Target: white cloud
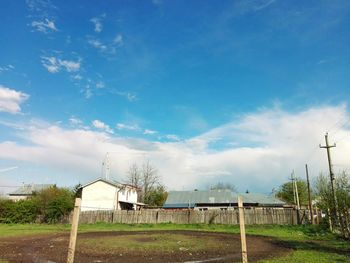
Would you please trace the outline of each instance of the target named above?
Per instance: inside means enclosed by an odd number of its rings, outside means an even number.
[[[49,9],[56,9],[56,7],[52,4],[50,0],[27,0],[25,1],[30,11],[35,12],[46,15]]]
[[[20,113],[21,109],[20,105],[29,98],[29,95],[22,92],[11,89],[0,84],[0,112],[7,112],[13,114],[15,114]]]
[[[147,129],[146,128],[143,132],[143,134],[148,135],[153,135],[157,133],[158,132],[153,130]]]
[[[89,44],[103,54],[108,55],[112,55],[116,54],[117,49],[123,46],[124,42],[123,40],[123,36],[120,34],[119,34],[111,41],[103,41],[97,38],[91,37],[90,36],[88,40],[88,44]]]
[[[81,120],[77,118],[72,116],[69,120],[70,124],[76,126],[74,125],[78,126],[83,124],[82,120]]]
[[[103,29],[102,19],[107,15],[104,14],[99,17],[94,17],[91,19],[90,20],[94,25],[94,31],[98,33],[100,33]]]
[[[75,61],[63,60],[59,60],[59,64],[66,69],[67,72],[74,72],[79,71],[80,67],[80,61]]]
[[[76,80],[81,80],[84,78],[79,74],[77,74],[73,76],[73,79]]]
[[[166,139],[174,141],[180,141],[180,139],[177,135],[171,134],[169,134],[165,136]]]
[[[131,92],[123,92],[118,91],[114,92],[111,93],[113,93],[120,96],[125,97],[129,102],[133,102],[138,100],[138,99],[137,95]]]
[[[112,129],[108,126],[110,125],[108,125],[103,122],[99,120],[93,120],[92,123],[93,126],[98,129],[105,131],[105,132],[113,134],[114,133]]]
[[[49,19],[45,19],[44,21],[33,21],[31,24],[31,25],[35,30],[40,32],[47,33],[50,31],[58,31],[55,25],[54,21],[50,21]]]
[[[88,43],[95,48],[100,50],[101,52],[105,52],[107,50],[107,46],[103,44],[102,43],[100,40],[96,39],[90,39],[89,38]]]
[[[96,87],[97,89],[101,89],[105,87],[105,84],[101,81],[100,81],[96,83]]]
[[[256,11],[258,11],[265,8],[269,6],[275,2],[277,1],[275,0],[264,0],[262,1],[257,1],[256,5],[252,8]]]
[[[191,189],[204,187],[212,182],[225,181],[233,183],[242,191],[246,190],[266,192],[286,181],[290,173],[294,168],[298,177],[304,178],[304,164],[309,163],[311,177],[316,177],[320,171],[327,173],[327,161],[326,154],[323,149],[318,149],[318,144],[323,142],[323,133],[333,125],[336,120],[349,118],[346,107],[342,105],[337,107],[325,106],[306,109],[302,111],[292,113],[276,108],[263,110],[251,113],[189,139],[171,142],[155,142],[141,139],[111,135],[105,132],[106,126],[102,121],[95,120],[95,127],[104,132],[75,129],[64,129],[56,125],[37,125],[33,124],[23,125],[26,130],[22,131],[21,142],[5,141],[0,143],[0,158],[6,160],[18,160],[36,164],[41,167],[48,166],[55,171],[62,171],[63,176],[60,182],[69,181],[74,184],[80,181],[85,182],[101,175],[101,163],[106,152],[111,152],[111,175],[118,180],[125,180],[126,171],[131,163],[138,162],[148,159],[158,168],[159,172],[169,189]],[[337,147],[332,149],[333,159],[336,169],[350,167],[350,162],[347,157],[350,153],[350,140],[342,140],[337,143]],[[349,126],[335,127],[330,134],[331,143],[350,135]],[[137,126],[119,123],[116,128],[128,130],[141,129]],[[313,158],[309,158],[312,151]],[[337,136],[332,136],[336,132]]]
[[[7,71],[13,70],[15,67],[12,65],[11,64],[4,66],[0,66],[0,73]]]
[[[51,73],[56,73],[63,69],[64,69],[68,72],[76,72],[80,70],[81,63],[80,59],[77,61],[69,60],[65,60],[51,56],[51,57],[42,56],[41,59],[42,65]]]
[[[123,36],[120,34],[119,34],[113,39],[113,43],[117,45],[118,46],[122,46],[123,44]]]
[[[119,130],[126,130],[135,131],[140,130],[139,126],[136,124],[132,124],[132,125],[121,123],[117,123],[116,128]]]
[[[85,98],[88,99],[92,97],[93,95],[92,91],[89,85],[86,85],[85,89],[82,90],[82,94],[83,93]]]
[[[51,73],[56,73],[60,70],[60,66],[58,60],[54,57],[44,57],[44,56],[40,58],[42,59],[41,61],[43,66]]]

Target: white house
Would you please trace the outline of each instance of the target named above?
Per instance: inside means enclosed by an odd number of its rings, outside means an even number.
[[[100,178],[93,181],[81,187],[82,191],[81,211],[102,210],[136,210],[144,204],[137,203],[137,189],[133,186],[127,184],[123,184],[108,180]]]

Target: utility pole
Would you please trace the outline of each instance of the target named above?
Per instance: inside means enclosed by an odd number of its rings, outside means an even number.
[[[296,205],[297,204],[296,201],[295,189],[294,180],[294,176],[293,178],[294,170],[292,174],[291,175],[291,176],[289,180],[291,180],[292,184],[293,194],[294,204]]]
[[[292,182],[293,190],[294,202],[297,207],[298,211],[300,208],[299,198],[297,184],[297,179],[294,175],[294,170],[293,170],[291,175],[291,179],[290,179]]]
[[[331,187],[333,199],[333,216],[333,224],[337,225],[335,223],[337,219],[337,201],[335,191],[334,181],[335,179],[333,171],[332,163],[331,161],[330,148],[336,147],[336,144],[330,145],[329,146],[328,137],[328,131],[325,135],[325,139],[326,145],[324,146],[319,145],[320,148],[325,148],[327,151],[328,162],[330,177]]]
[[[309,165],[305,164],[306,172],[307,183],[308,195],[309,210],[311,219],[311,224],[313,224],[313,211],[311,198],[310,187],[309,179],[308,166]]]
[[[297,183],[297,178],[295,177],[294,179],[295,189],[297,204],[297,209],[300,210],[300,206],[299,197]],[[293,172],[293,177],[294,175],[294,170]]]

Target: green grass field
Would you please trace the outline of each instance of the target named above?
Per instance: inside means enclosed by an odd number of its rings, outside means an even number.
[[[265,225],[246,226],[247,234],[267,236],[274,237],[282,241],[288,246],[293,248],[293,252],[286,256],[261,262],[267,263],[270,262],[350,262],[350,241],[346,241],[327,231],[323,230],[317,226],[287,226]],[[144,224],[135,225],[98,223],[96,224],[84,224],[79,226],[79,232],[106,231],[141,231],[164,230],[190,230],[207,231],[231,233],[239,233],[239,226],[223,225],[185,225],[163,224],[154,225]],[[22,225],[10,225],[0,224],[0,237],[21,236],[25,235],[46,234],[61,232],[68,232],[71,226],[67,225],[38,225],[34,224]]]

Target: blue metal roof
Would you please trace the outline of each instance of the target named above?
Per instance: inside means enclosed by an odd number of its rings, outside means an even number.
[[[163,207],[166,208],[181,208],[194,207],[203,204],[211,205],[218,204],[228,204],[237,203],[238,196],[241,196],[243,199],[243,203],[246,204],[266,206],[281,206],[285,204],[284,202],[272,196],[256,193],[236,193],[230,190],[211,190],[207,191],[169,191],[167,199]]]

